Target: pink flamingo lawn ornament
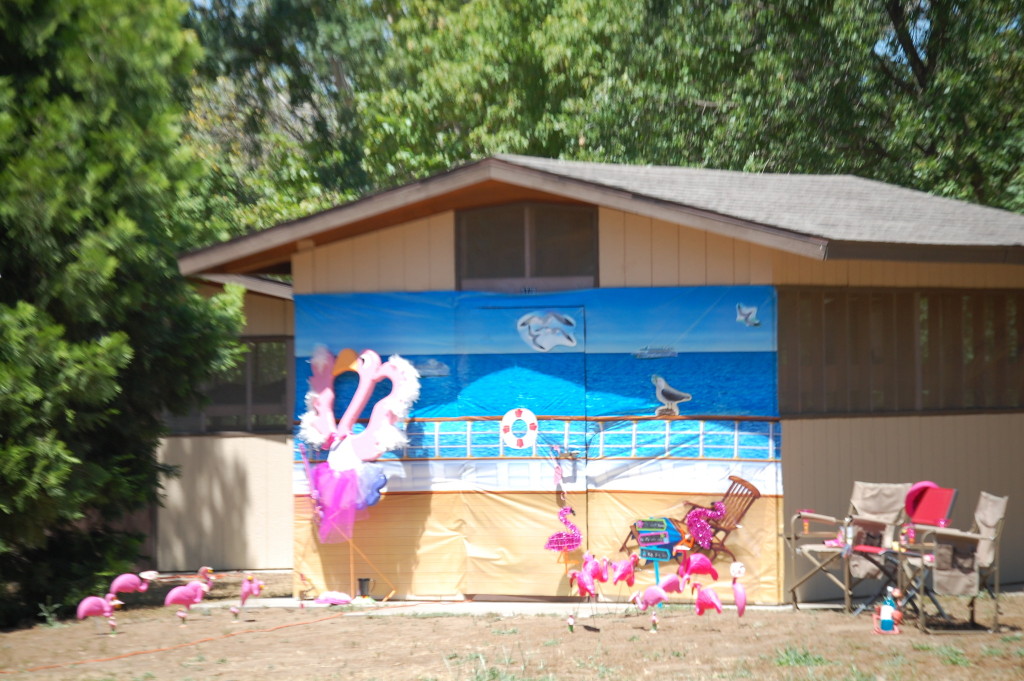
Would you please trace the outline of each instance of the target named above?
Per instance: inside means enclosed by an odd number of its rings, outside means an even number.
[[[664,588],[659,585],[652,585],[641,592],[639,591],[635,593],[631,596],[630,601],[636,605],[640,611],[644,611],[659,604],[667,601],[669,597]]]
[[[114,578],[107,592],[116,596],[123,593],[141,593],[147,591],[150,583],[158,578],[158,574],[156,571],[145,571],[138,574],[128,573],[122,574]]]
[[[210,588],[206,582],[193,581],[186,584],[172,588],[166,595],[164,603],[165,606],[176,605],[183,606],[183,609],[178,610],[176,614],[181,621],[181,626],[186,625],[189,612],[192,606],[202,602],[204,596],[209,592]]]
[[[734,600],[737,610],[738,616],[742,617],[745,611],[747,598],[744,586],[738,582],[738,578],[744,576],[745,572],[745,567],[743,563],[739,562],[733,562],[730,566],[730,573],[732,577],[732,585],[734,596]]]
[[[582,542],[581,533],[577,526],[567,519],[569,515],[575,515],[574,509],[569,506],[565,506],[558,512],[558,519],[568,529],[565,531],[557,532],[549,536],[544,546],[545,549],[563,552],[567,552],[575,550],[579,548]]]
[[[682,584],[685,585],[693,575],[708,575],[714,580],[718,580],[718,573],[711,561],[706,555],[698,553],[693,553],[688,551],[676,572],[683,580]]]
[[[590,574],[581,570],[573,570],[568,573],[570,590],[575,582],[581,597],[589,598],[598,596],[594,580]]]
[[[632,587],[635,582],[635,567],[639,562],[640,559],[638,554],[634,552],[627,558],[621,561],[611,563],[611,576],[613,584],[617,584],[621,581],[624,581],[628,587]]]
[[[582,571],[587,572],[595,582],[607,583],[608,579],[609,562],[607,557],[597,560],[589,551],[584,554],[582,567]]]
[[[230,610],[234,616],[235,620],[239,620],[239,615],[243,612],[247,600],[251,597],[258,597],[262,591],[265,585],[262,581],[257,579],[255,576],[250,574],[245,576],[242,581],[240,589],[240,605],[237,607],[232,607]]]
[[[703,615],[705,611],[713,609],[720,613],[722,612],[722,607],[720,599],[715,591],[710,588],[703,588],[700,584],[695,582],[692,586],[691,591],[696,591],[696,597],[694,603],[697,615]]]
[[[97,596],[87,596],[78,603],[76,614],[78,619],[96,616],[106,617],[112,634],[116,633],[116,621],[113,613],[116,606],[121,605],[121,601],[117,599],[114,593],[108,593],[105,597],[101,598]]]

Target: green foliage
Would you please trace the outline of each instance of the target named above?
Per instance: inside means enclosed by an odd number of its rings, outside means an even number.
[[[198,386],[216,370],[234,361],[234,338],[240,329],[240,290],[210,301],[201,298],[177,272],[176,254],[194,242],[193,225],[181,219],[194,182],[203,174],[190,149],[180,144],[182,112],[176,102],[198,53],[194,38],[179,26],[186,5],[170,0],[124,4],[113,0],[55,0],[0,4],[0,230],[0,583],[0,622],[8,624],[32,617],[39,602],[70,605],[137,557],[141,537],[112,529],[126,515],[157,501],[163,468],[155,459],[163,410],[182,411],[199,399]]]
[[[358,93],[367,149],[365,164],[376,185],[394,184],[448,168],[460,162],[500,152],[601,161],[703,166],[763,172],[851,173],[990,205],[1024,211],[1024,31],[1019,4],[1010,0],[965,4],[947,0],[905,3],[865,3],[854,0],[828,0],[809,7],[805,0],[760,3],[699,0],[623,3],[600,0],[549,0],[527,3],[423,1],[407,4],[391,18],[391,39],[379,88]]]

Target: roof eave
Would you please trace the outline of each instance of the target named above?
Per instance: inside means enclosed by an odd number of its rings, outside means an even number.
[[[231,262],[253,257],[270,250],[281,249],[290,254],[297,251],[299,242],[311,239],[323,231],[366,219],[411,203],[427,200],[489,180],[497,181],[562,197],[686,225],[713,233],[820,260],[825,258],[828,239],[797,233],[737,218],[642,195],[612,187],[518,165],[502,159],[487,158],[411,184],[384,191],[320,213],[278,225],[263,231],[185,254],[179,258],[179,269],[184,276],[221,272]]]

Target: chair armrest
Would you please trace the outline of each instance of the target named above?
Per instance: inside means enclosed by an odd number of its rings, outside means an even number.
[[[843,520],[835,517],[810,511],[800,511],[792,516],[790,524],[790,538],[795,541],[805,538],[821,540],[834,538],[844,525]],[[820,525],[827,525],[828,529],[822,529]],[[812,529],[812,524],[820,526]]]

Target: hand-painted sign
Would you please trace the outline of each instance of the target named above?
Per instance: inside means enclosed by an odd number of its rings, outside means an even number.
[[[643,532],[638,535],[638,543],[642,546],[647,546],[664,544],[668,543],[669,540],[667,532]]]
[[[640,558],[645,560],[668,561],[671,557],[670,549],[649,547],[641,547],[639,553]]]
[[[663,518],[649,518],[636,521],[635,525],[640,532],[653,531],[663,531],[667,529],[667,521]]]

